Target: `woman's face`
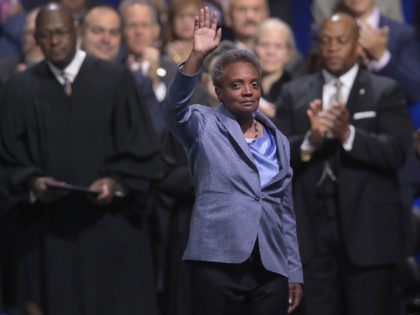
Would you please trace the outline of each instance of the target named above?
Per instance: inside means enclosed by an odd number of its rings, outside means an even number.
[[[260,60],[264,75],[265,74],[269,74],[281,71],[283,70],[285,63],[289,60],[290,56],[290,49],[287,44],[286,36],[282,28],[276,25],[277,26],[266,27],[261,30],[259,38],[257,40],[255,48],[255,52],[259,59]]]
[[[189,40],[193,38],[194,24],[194,20],[195,16],[199,14],[199,9],[192,4],[188,4],[183,7],[177,12],[175,13],[174,18],[174,30],[175,38],[183,40]]]
[[[223,81],[221,87],[216,87],[216,93],[218,98],[229,111],[238,116],[248,115],[256,111],[258,108],[261,95],[260,80],[257,69],[250,63],[243,61],[231,63],[225,67],[223,73]]]

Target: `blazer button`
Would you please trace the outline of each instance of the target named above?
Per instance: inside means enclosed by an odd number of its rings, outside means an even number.
[[[257,196],[254,198],[256,201],[260,201],[261,199],[261,197]]]

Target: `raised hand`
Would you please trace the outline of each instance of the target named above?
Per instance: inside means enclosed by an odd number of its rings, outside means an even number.
[[[193,52],[200,53],[206,55],[218,47],[221,37],[221,31],[220,27],[217,31],[217,21],[218,15],[217,11],[215,11],[211,20],[209,9],[208,7],[200,9],[199,16],[195,17],[194,23]]]
[[[181,71],[185,74],[192,75],[198,72],[206,56],[219,46],[221,38],[221,28],[217,29],[217,22],[218,14],[216,10],[211,19],[209,9],[210,8],[207,7],[200,9],[199,16],[196,16],[194,22],[194,30],[193,47],[191,52]]]

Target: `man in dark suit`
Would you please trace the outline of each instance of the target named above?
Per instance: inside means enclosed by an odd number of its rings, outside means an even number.
[[[326,20],[322,26],[320,34],[320,53],[323,63],[323,72],[302,77],[292,82],[284,88],[278,110],[278,127],[288,136],[291,143],[291,159],[294,170],[294,198],[300,247],[304,269],[305,293],[305,314],[327,315],[344,314],[354,315],[393,314],[395,274],[395,266],[400,256],[400,245],[402,225],[402,209],[398,190],[397,169],[403,164],[407,145],[410,137],[409,118],[405,105],[404,95],[395,82],[372,74],[359,67],[357,62],[361,48],[358,42],[358,28],[354,19],[345,14],[337,14]]]
[[[130,69],[134,72],[141,72],[151,78],[153,82],[153,89],[157,98],[161,103],[165,99],[167,88],[169,83],[175,75],[177,69],[176,65],[160,53],[156,46],[159,40],[160,29],[158,12],[156,7],[151,0],[122,0],[119,6],[119,10],[123,21],[123,37],[127,51],[126,62]]]
[[[92,58],[77,48],[77,28],[69,11],[58,3],[49,3],[41,8],[37,16],[35,37],[45,56],[45,60],[10,79],[3,90],[0,100],[1,119],[0,153],[1,183],[1,196],[5,198],[9,217],[13,224],[6,274],[10,280],[8,290],[10,298],[8,305],[22,312],[34,302],[47,314],[53,315],[96,314],[157,314],[148,226],[145,214],[149,189],[151,181],[158,178],[161,168],[155,137],[147,110],[139,97],[132,75],[124,66]],[[86,188],[74,191],[62,188],[64,183],[79,185]]]
[[[345,11],[357,19],[360,27],[360,43],[363,48],[367,58],[369,70],[381,75],[389,77],[393,79],[399,83],[406,94],[410,105],[420,100],[420,90],[417,85],[420,80],[420,45],[417,39],[415,30],[410,26],[387,17],[383,15],[377,6],[375,0],[342,0]]]
[[[363,48],[367,61],[368,69],[373,72],[393,79],[401,86],[407,98],[407,104],[412,114],[413,121],[416,121],[416,107],[420,106],[420,91],[419,87],[420,77],[420,43],[413,27],[386,17],[379,7],[379,1],[373,0],[342,0],[344,10],[357,19],[360,29],[360,43]],[[407,209],[411,209],[416,193],[420,188],[420,178],[414,174],[420,173],[420,162],[416,160],[413,150],[410,148],[407,154],[406,162],[399,172],[399,176],[401,185],[401,194]],[[406,246],[408,251],[413,251],[412,239],[411,231],[408,230]]]

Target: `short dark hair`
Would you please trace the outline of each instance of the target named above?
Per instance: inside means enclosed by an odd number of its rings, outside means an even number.
[[[87,11],[81,24],[81,28],[84,33],[86,30],[87,24],[89,24],[88,19],[89,15],[95,10],[107,10],[111,12],[114,12],[118,18],[120,25],[121,28],[122,24],[122,19],[120,14],[118,10],[114,7],[108,4],[101,3],[97,4],[96,4],[90,7],[88,11]]]
[[[221,55],[220,59],[215,63],[211,71],[211,74],[214,86],[221,87],[223,82],[223,77],[224,69],[230,64],[240,62],[244,62],[249,63],[254,66],[257,72],[260,79],[262,75],[262,69],[257,57],[256,57],[254,53],[248,50],[244,49],[233,49],[228,51]]]
[[[124,24],[125,16],[125,12],[128,7],[135,5],[143,5],[149,7],[152,15],[152,20],[157,24],[159,24],[159,13],[157,8],[151,0],[122,0],[118,6],[118,10],[122,19]]]

